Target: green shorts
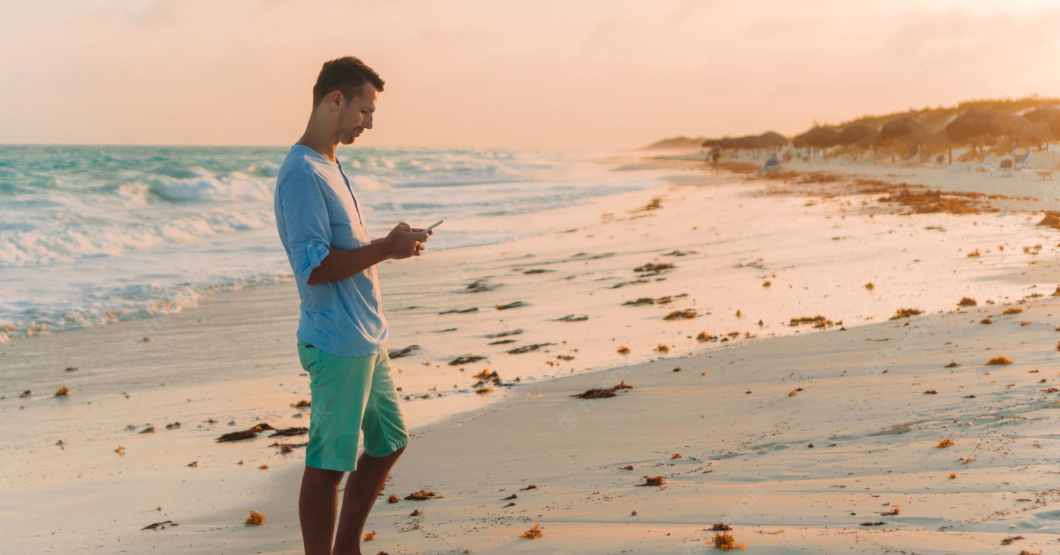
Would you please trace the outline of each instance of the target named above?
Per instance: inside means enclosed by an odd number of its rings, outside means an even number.
[[[305,465],[317,468],[342,471],[355,471],[360,432],[364,431],[364,452],[371,457],[383,457],[407,445],[409,436],[400,407],[397,392],[391,377],[389,358],[385,348],[374,355],[353,358],[333,356],[298,339],[298,350],[302,366],[311,378],[311,415]]]

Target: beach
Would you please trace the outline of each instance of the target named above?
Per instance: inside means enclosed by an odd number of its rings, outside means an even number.
[[[607,160],[607,179],[587,170],[596,184],[637,175],[640,181],[564,202],[544,203],[494,219],[469,218],[457,227],[467,237],[496,233],[497,241],[472,241],[379,267],[395,375],[413,438],[365,526],[377,534],[364,553],[697,553],[710,551],[711,526],[723,522],[748,553],[845,552],[987,553],[1055,550],[1059,522],[1055,435],[1057,331],[1058,230],[1037,224],[1058,201],[1052,184],[891,166],[795,166],[804,174],[828,169],[842,179],[799,183],[728,172],[713,177],[697,162],[630,157]],[[301,549],[296,503],[304,453],[299,435],[217,444],[218,436],[264,423],[281,430],[308,425],[309,385],[294,348],[299,305],[293,283],[277,270],[274,282],[230,286],[164,315],[12,337],[0,346],[0,411],[3,421],[1,525],[11,553],[298,553]],[[891,186],[900,183],[1007,198],[959,197],[969,211],[916,213]],[[570,395],[623,383],[633,386],[597,400]],[[244,526],[249,509],[266,515],[264,526]],[[426,502],[403,499],[420,490],[437,493]],[[535,540],[519,537],[537,522],[544,534]],[[847,185],[857,179],[879,180],[873,187]],[[986,366],[997,355],[1013,363]]]

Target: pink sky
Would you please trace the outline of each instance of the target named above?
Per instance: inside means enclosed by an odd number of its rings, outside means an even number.
[[[421,0],[288,2],[280,0],[80,1],[8,1],[0,5],[0,143],[70,143],[288,145],[300,135],[310,107],[312,82],[324,59],[357,54],[387,79],[374,128],[357,143],[374,146],[503,147],[601,149],[637,147],[667,136],[746,134],[772,129],[791,136],[821,122],[989,96],[1060,95],[1059,34],[1054,29],[1060,10],[1053,2],[1011,0],[1004,2],[913,1],[863,2],[841,1],[610,0],[458,1]]]

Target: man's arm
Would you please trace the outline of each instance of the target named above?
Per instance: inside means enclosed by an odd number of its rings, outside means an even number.
[[[386,237],[372,240],[370,244],[354,249],[330,249],[328,254],[317,267],[312,270],[307,282],[310,286],[330,283],[351,277],[375,265],[392,258],[399,259],[420,255],[424,248],[422,244],[434,231],[425,232],[421,229],[413,229],[405,223],[399,223]]]
[[[311,271],[307,284],[311,286],[329,283],[348,278],[361,272],[392,257],[384,239],[375,239],[371,244],[353,249],[340,249],[332,248],[319,266]]]

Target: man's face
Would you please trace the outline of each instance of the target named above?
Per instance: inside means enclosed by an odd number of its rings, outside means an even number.
[[[352,144],[365,129],[371,129],[373,125],[373,116],[376,106],[379,91],[370,83],[366,83],[363,92],[360,96],[349,99],[340,111],[338,119],[339,124],[336,136],[339,143],[347,145]]]

